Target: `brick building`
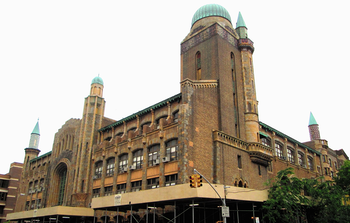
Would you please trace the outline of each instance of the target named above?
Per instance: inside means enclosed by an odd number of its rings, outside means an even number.
[[[40,150],[38,149],[39,131],[33,131],[30,146],[25,151],[25,157],[20,189],[16,207],[16,212],[7,216],[8,220],[24,221],[28,220],[66,222],[76,221],[93,222],[169,222],[172,218],[179,222],[190,222],[194,217],[196,222],[215,222],[222,219],[221,207],[223,199],[230,210],[227,222],[245,222],[254,217],[263,217],[260,209],[262,202],[267,199],[267,187],[264,183],[282,169],[292,166],[297,177],[316,177],[322,175],[329,179],[336,174],[338,167],[348,158],[343,150],[335,151],[327,147],[327,141],[320,138],[319,127],[311,113],[310,118],[310,142],[302,143],[259,121],[252,55],[254,51],[253,43],[248,37],[247,28],[240,13],[234,29],[229,12],[219,5],[210,4],[202,7],[194,14],[190,31],[181,44],[181,89],[180,93],[122,119],[117,121],[104,117],[105,101],[103,97],[103,81],[101,77],[97,77],[92,80],[89,96],[85,98],[82,119],[69,119],[56,134],[51,152],[39,156]],[[189,178],[196,168],[211,184],[203,182],[203,186],[194,189],[189,187]]]
[[[15,163],[11,163],[9,173],[5,174],[0,174],[0,223],[5,222],[6,220],[6,214],[14,212],[17,198],[18,194],[18,190],[21,174],[23,168],[23,164],[14,162]]]

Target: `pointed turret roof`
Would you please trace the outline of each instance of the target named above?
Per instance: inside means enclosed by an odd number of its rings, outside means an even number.
[[[239,12],[238,19],[237,18],[236,28],[240,27],[244,27],[247,28],[242,16],[241,12]]]
[[[40,135],[39,124],[39,118],[32,132],[32,134],[35,134]]]
[[[309,126],[312,125],[318,125],[311,111],[310,113]]]

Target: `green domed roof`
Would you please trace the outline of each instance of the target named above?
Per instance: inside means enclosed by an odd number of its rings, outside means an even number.
[[[103,85],[103,81],[101,77],[98,76],[93,79],[91,84],[98,84]]]
[[[219,5],[215,4],[207,4],[198,9],[195,13],[192,19],[192,26],[197,21],[203,18],[212,16],[216,16],[225,18],[232,24],[230,15],[227,10],[223,7]]]

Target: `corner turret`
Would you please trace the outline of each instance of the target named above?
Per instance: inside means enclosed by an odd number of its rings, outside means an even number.
[[[310,112],[309,125],[309,129],[310,139],[311,141],[316,140],[321,138],[320,135],[319,126],[316,121],[312,113],[313,112]]]
[[[35,158],[39,156],[40,150],[38,149],[40,137],[39,122],[39,118],[31,134],[29,145],[29,147],[25,149],[24,167],[26,168],[30,160],[34,159]]]

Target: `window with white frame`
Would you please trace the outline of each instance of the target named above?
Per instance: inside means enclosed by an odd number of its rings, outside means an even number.
[[[143,151],[144,150],[140,149],[138,151],[137,149],[134,153],[133,151],[133,165],[135,168],[136,169],[142,169],[143,163]]]
[[[119,173],[123,173],[127,171],[128,163],[128,154],[123,154],[119,156]]]
[[[283,145],[281,143],[277,142],[275,142],[275,148],[276,156],[281,159],[283,158]]]
[[[178,140],[176,139],[175,139],[168,141],[166,144],[166,156],[170,162],[171,161],[178,160]]]
[[[294,156],[294,151],[291,147],[287,147],[287,157],[289,162],[291,163],[295,163]]]
[[[160,153],[160,145],[158,144],[156,145],[154,145],[149,148],[148,157],[148,166],[153,166],[159,164],[160,160],[159,161]]]
[[[110,157],[107,161],[106,175],[107,177],[112,176],[114,175],[115,159],[113,156],[111,159]]]

